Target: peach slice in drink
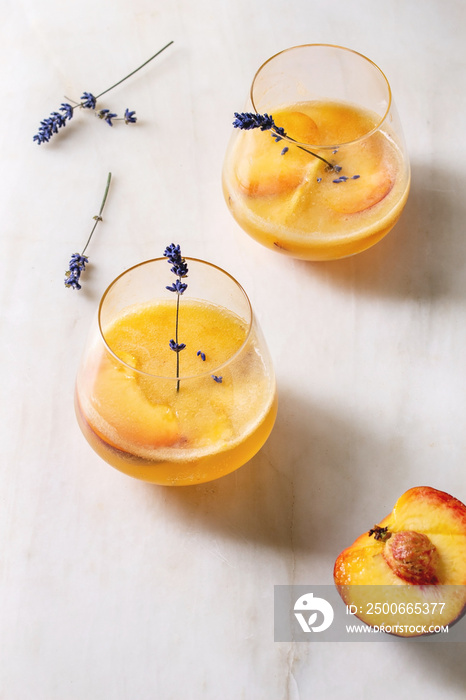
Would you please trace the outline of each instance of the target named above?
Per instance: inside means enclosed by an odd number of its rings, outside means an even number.
[[[136,361],[127,353],[119,352],[120,358],[130,366],[119,365],[114,361],[104,358],[96,378],[93,394],[94,408],[105,422],[112,427],[112,434],[101,434],[102,439],[123,450],[126,442],[149,448],[172,445],[180,438],[178,420],[174,412],[169,406],[151,403],[140,387],[135,372],[131,372],[131,367],[135,367]]]
[[[325,189],[324,200],[328,207],[341,214],[355,214],[366,210],[383,200],[390,192],[395,182],[396,176],[395,168],[388,160],[385,154],[387,150],[383,143],[380,134],[375,134],[366,141],[360,144],[357,149],[353,147],[350,158],[345,159],[345,148],[342,147],[340,155],[336,156],[342,169],[337,173],[329,173],[331,181]]]
[[[256,129],[243,134],[241,153],[237,160],[236,169],[236,175],[241,189],[253,197],[261,197],[285,193],[293,190],[302,182],[311,161],[319,162],[315,158],[298,147],[290,144],[283,140],[276,142],[273,136],[272,132]],[[288,136],[301,143],[318,143],[318,128],[314,120],[304,113],[297,111],[292,112],[276,112],[274,116],[275,123],[284,129]],[[288,149],[283,153],[284,148]]]

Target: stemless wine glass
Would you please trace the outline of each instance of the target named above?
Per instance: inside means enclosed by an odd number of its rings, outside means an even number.
[[[278,53],[263,64],[254,76],[245,112],[239,115],[226,154],[223,171],[223,186],[225,198],[232,214],[241,227],[256,240],[268,247],[294,257],[312,260],[331,260],[361,252],[376,243],[392,229],[401,214],[409,193],[410,169],[399,120],[387,78],[374,63],[359,53],[339,46],[314,44],[294,47]],[[254,119],[246,118],[256,114],[271,116],[276,127],[266,130],[254,127]]]
[[[84,353],[77,377],[75,397],[76,413],[81,430],[94,450],[106,461],[124,473],[149,482],[168,485],[190,485],[212,480],[235,470],[254,456],[264,443],[273,427],[277,410],[276,386],[271,359],[246,293],[234,278],[216,266],[198,259],[184,258],[189,268],[187,290],[173,295],[173,279],[166,258],[157,258],[134,266],[115,279],[104,293]]]

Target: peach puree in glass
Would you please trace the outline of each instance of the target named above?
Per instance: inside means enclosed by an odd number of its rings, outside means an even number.
[[[273,426],[277,409],[274,378],[269,375],[252,327],[228,310],[210,303],[183,298],[179,308],[179,341],[187,345],[180,353],[180,380],[177,392],[176,353],[169,348],[168,340],[175,334],[176,301],[162,301],[134,305],[117,317],[103,332],[107,347],[98,345],[77,386],[76,401],[78,419],[82,430],[95,451],[113,466],[134,477],[161,484],[181,485],[204,482],[229,473],[252,457],[264,443]],[[205,361],[197,354],[200,349],[205,355]],[[215,382],[212,374],[223,379]]]
[[[233,215],[241,226],[254,238],[266,246],[293,256],[313,260],[325,260],[348,256],[368,248],[384,236],[398,220],[407,199],[409,188],[409,169],[405,166],[401,152],[390,134],[390,125],[380,127],[380,116],[349,103],[314,101],[296,104],[271,111],[276,125],[284,128],[287,135],[301,144],[301,148],[285,139],[276,142],[270,132],[258,129],[235,132],[226,160],[223,173],[224,195]],[[337,173],[324,163],[306,152],[305,147],[342,168]],[[348,179],[335,183],[342,175]]]

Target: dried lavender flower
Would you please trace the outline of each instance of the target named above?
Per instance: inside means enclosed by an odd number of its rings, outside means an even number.
[[[180,245],[170,244],[172,245],[167,246],[164,252],[164,256],[168,258],[168,261],[174,266],[170,269],[174,274],[181,278],[186,277],[188,272],[188,267],[184,259],[181,255]]]
[[[248,130],[258,128],[262,131],[269,130],[276,142],[281,141],[284,136],[291,142],[296,143],[296,140],[289,136],[282,127],[276,125],[272,116],[265,113],[263,115],[254,113],[240,113],[234,112],[235,118],[233,122],[234,127],[244,130]],[[330,170],[337,172],[342,168],[331,163],[321,156],[297,144],[297,147],[324,162]],[[281,153],[283,155],[287,152],[284,148]]]
[[[85,269],[85,267],[88,262],[88,258],[83,255],[78,253],[74,253],[71,257],[69,265],[69,270],[65,274],[65,280],[64,282],[66,287],[77,289],[81,289],[79,282],[81,274]]]
[[[187,284],[186,283],[182,283],[180,279],[178,279],[170,286],[166,286],[166,289],[170,291],[176,292],[182,295],[187,288]]]
[[[74,106],[67,102],[61,104],[58,112],[52,112],[49,117],[41,121],[38,131],[33,137],[33,141],[40,145],[49,141],[54,134],[58,133],[59,129],[67,125],[67,122],[72,119],[75,109],[81,108],[95,110],[98,99],[141,69],[174,42],[171,41],[145,62],[122,79],[95,97],[91,92],[83,92],[80,102],[75,102]],[[135,111],[131,111],[127,108],[124,113],[124,117],[118,118],[116,113],[112,113],[109,109],[102,109],[97,112],[97,116],[111,126],[113,126],[113,120],[124,121],[125,124],[134,124],[137,120]]]
[[[127,108],[124,115],[124,120],[126,124],[132,123],[136,123],[137,119],[134,115],[135,115],[135,111],[131,111]]]
[[[258,128],[262,131],[271,130],[278,136],[286,136],[285,130],[281,127],[277,127],[272,116],[265,113],[263,115],[254,113],[234,113],[235,119],[233,122],[233,127],[248,130]]]
[[[65,274],[65,278],[64,283],[66,287],[81,290],[80,278],[83,271],[84,272],[86,264],[88,263],[88,257],[84,255],[98,223],[103,220],[101,215],[106,202],[111,180],[111,173],[108,173],[106,188],[99,212],[99,214],[93,217],[95,222],[87,241],[81,254],[75,253],[72,255],[69,263],[69,268]]]
[[[91,93],[85,92],[84,92],[80,99],[82,100],[81,105],[84,108],[95,109],[96,105],[96,99]]]
[[[176,340],[170,339],[169,344],[170,349],[178,353],[184,349],[186,348],[186,344],[182,343],[178,343],[174,341]]]
[[[102,109],[97,113],[96,117],[97,116],[111,126],[113,126],[112,121],[112,119],[116,118],[118,114],[114,113],[111,113],[109,109]]]
[[[177,294],[176,316],[175,327],[175,339],[171,339],[169,342],[170,349],[176,352],[177,358],[176,366],[177,388],[178,392],[180,385],[179,376],[179,353],[187,346],[183,343],[179,343],[178,335],[179,327],[179,308],[180,298],[186,289],[188,285],[182,282],[182,278],[186,278],[188,274],[188,266],[181,254],[180,245],[172,243],[164,250],[164,256],[172,266],[170,271],[177,276],[177,280],[171,285],[166,287],[166,289]]]

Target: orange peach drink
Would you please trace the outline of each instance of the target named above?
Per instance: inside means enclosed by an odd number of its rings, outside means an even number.
[[[327,101],[310,101],[281,107],[270,112],[275,124],[300,146],[286,139],[276,142],[271,132],[258,129],[234,133],[226,158],[223,173],[224,195],[232,214],[244,230],[265,246],[295,257],[312,260],[328,260],[352,255],[368,248],[385,236],[396,223],[406,202],[409,189],[409,169],[399,148],[389,129],[377,128],[381,120],[379,115],[350,103]],[[311,155],[308,150],[318,154],[337,167],[334,171],[323,161]]]
[[[186,347],[180,355],[181,373],[179,384],[173,379],[174,355],[167,344],[174,325],[176,303],[172,301],[138,304],[124,311],[104,330],[106,346],[96,345],[77,382],[76,401],[77,414],[81,429],[96,452],[117,469],[137,478],[160,484],[179,485],[201,483],[229,473],[249,460],[261,448],[271,430],[276,416],[275,383],[261,352],[256,332],[243,320],[223,307],[183,298],[179,311],[179,322]]]

